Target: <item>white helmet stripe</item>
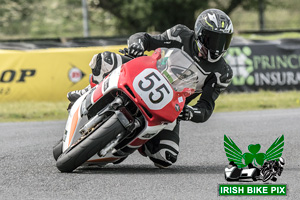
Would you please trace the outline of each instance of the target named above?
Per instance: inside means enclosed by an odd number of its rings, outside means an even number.
[[[215,23],[216,27],[218,27],[218,22],[216,17],[215,14],[212,14],[212,15],[208,13],[208,15],[209,19]]]

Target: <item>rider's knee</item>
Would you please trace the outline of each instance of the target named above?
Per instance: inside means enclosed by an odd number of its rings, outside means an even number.
[[[102,53],[101,58],[102,56],[101,71],[102,71],[104,76],[108,75],[109,73],[120,65],[122,64],[122,60],[120,55],[112,52],[106,51]]]
[[[122,60],[119,54],[113,53],[114,52],[105,51],[105,52],[94,55],[89,65],[91,67],[94,78],[97,82],[101,82],[109,73],[120,65],[122,64]]]

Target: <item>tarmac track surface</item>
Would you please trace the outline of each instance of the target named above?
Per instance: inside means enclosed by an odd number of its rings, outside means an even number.
[[[248,152],[248,144],[261,144],[261,152],[265,152],[278,137],[284,134],[285,142],[283,156],[287,161],[282,175],[278,179],[277,183],[287,184],[287,199],[298,199],[300,195],[299,189],[300,171],[299,161],[300,157],[300,109],[289,109],[285,110],[272,110],[243,112],[215,113],[206,123],[198,124],[187,122],[181,123],[181,134],[180,153],[177,163],[168,169],[161,169],[155,168],[149,159],[141,156],[136,152],[119,165],[108,165],[103,168],[79,168],[72,173],[60,173],[55,166],[55,161],[52,155],[52,147],[61,136],[64,129],[65,121],[30,122],[14,123],[0,123],[0,199],[115,199],[218,199],[223,197],[218,196],[218,184],[227,183],[224,178],[224,168],[228,163],[224,150],[224,134],[230,137],[243,152]],[[265,199],[266,197],[256,195],[255,199]],[[249,200],[249,196],[241,197]],[[256,184],[263,184],[259,180]]]

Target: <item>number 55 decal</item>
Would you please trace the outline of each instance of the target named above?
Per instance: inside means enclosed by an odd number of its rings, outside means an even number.
[[[138,94],[144,101],[149,108],[153,110],[157,110],[161,109],[167,105],[173,98],[173,90],[170,85],[166,80],[157,70],[153,69],[145,69],[145,70],[141,72],[138,76],[135,77],[133,84],[133,86],[135,90]]]

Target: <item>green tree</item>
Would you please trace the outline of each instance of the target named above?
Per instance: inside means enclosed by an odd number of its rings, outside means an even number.
[[[119,28],[121,32],[129,33],[148,30],[161,32],[177,24],[183,24],[192,29],[194,28],[194,24],[197,17],[200,12],[208,8],[214,7],[222,10],[229,15],[239,6],[246,10],[254,9],[258,10],[258,4],[260,0],[210,0],[197,0],[199,1],[191,0],[117,0],[90,0],[90,6],[94,8],[101,8],[113,14],[118,20]],[[264,0],[266,5],[270,4],[271,0]]]
[[[34,9],[33,2],[36,0],[16,0],[12,1],[8,0],[0,0],[0,22],[1,32],[4,32],[8,34],[14,34],[14,33],[19,31],[19,29],[20,29],[26,32],[28,28],[29,23],[27,19],[31,18],[31,14]]]
[[[205,9],[210,8],[218,8],[222,10],[230,16],[236,16],[233,19],[234,24],[253,30],[258,22],[253,19],[257,16],[253,13],[257,11],[260,0],[167,0],[87,0],[89,5],[89,23],[91,36],[114,36],[127,35],[141,31],[147,31],[151,32],[156,31],[161,32],[177,24],[183,24],[193,29],[196,17]],[[53,0],[49,1],[45,0],[0,0],[0,37],[12,39],[15,38],[38,38],[61,37],[81,37],[83,32],[82,29],[82,19],[81,0]],[[271,15],[265,16],[273,28],[286,28],[291,22],[294,27],[299,28],[299,17],[290,18],[290,11],[293,11],[294,15],[298,17],[297,0],[264,0],[266,6],[270,9]],[[285,9],[285,16],[274,17],[273,8],[281,14],[282,12],[281,8]],[[249,17],[242,12],[251,10],[252,21],[249,24]],[[275,5],[271,9],[271,5]]]
[[[30,38],[63,37],[78,37],[82,35],[82,20],[81,3],[76,4],[70,0],[55,0],[51,1],[31,0],[0,0],[0,35],[5,35],[10,38]]]
[[[149,28],[156,31],[163,31],[172,26],[176,24],[181,23],[186,25],[191,28],[194,26],[195,12],[200,9],[208,7],[208,0],[197,1],[191,0],[159,0],[161,1],[153,0],[113,0],[115,1],[107,0],[103,0],[99,1],[91,1],[91,7],[101,8],[109,12],[115,16],[118,20],[118,24],[121,32],[129,33],[148,30]]]

